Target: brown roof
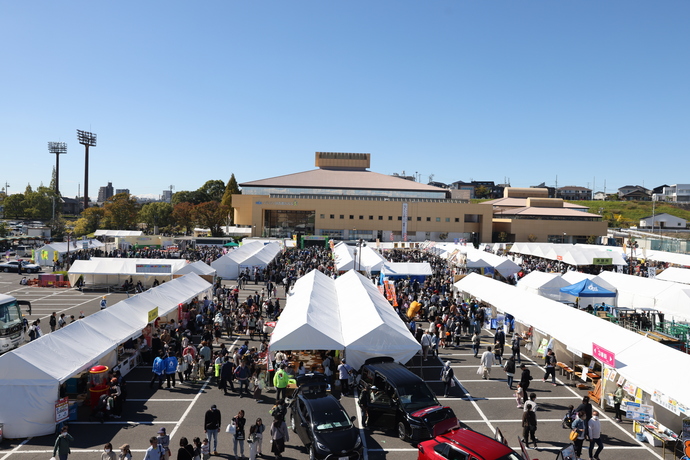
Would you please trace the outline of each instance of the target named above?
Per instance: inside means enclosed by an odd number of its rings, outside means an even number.
[[[446,189],[427,185],[393,176],[362,170],[315,169],[308,171],[280,176],[239,184],[242,187],[313,188],[344,189],[362,189],[430,192],[440,192],[447,193]]]
[[[508,208],[515,207],[525,207],[527,202],[527,198],[498,198],[498,199],[482,202],[482,204],[489,204],[495,207],[504,207]],[[565,201],[563,203],[563,208],[578,209],[589,209],[588,207]]]
[[[598,215],[570,208],[557,208],[535,207],[523,207],[519,208],[511,208],[499,210],[494,210],[494,217],[517,215],[541,216],[576,217],[587,217],[591,218],[596,217],[602,217]]]

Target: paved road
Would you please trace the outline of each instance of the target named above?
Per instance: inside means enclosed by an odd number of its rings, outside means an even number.
[[[116,449],[125,442],[131,445],[136,459],[142,459],[150,437],[163,425],[172,437],[171,445],[177,447],[180,437],[203,436],[203,419],[205,411],[213,404],[217,404],[222,413],[223,426],[241,409],[245,410],[248,424],[261,417],[265,423],[271,422],[268,412],[275,393],[264,394],[262,404],[233,394],[225,396],[208,381],[194,384],[179,384],[173,389],[150,389],[149,384],[151,373],[150,367],[138,367],[128,375],[129,400],[125,406],[122,419],[103,423],[89,422],[84,407],[77,422],[71,422],[71,433],[75,438],[71,460],[94,460],[106,442],[112,442]],[[441,350],[440,356],[423,363],[417,356],[407,365],[416,373],[422,376],[437,394],[443,395],[442,384],[439,379],[441,360],[451,360],[459,384],[450,398],[438,398],[445,404],[449,405],[463,422],[473,429],[492,436],[496,427],[500,429],[514,449],[518,448],[517,438],[521,433],[521,411],[516,406],[512,393],[507,387],[504,373],[495,367],[489,381],[483,380],[476,373],[479,361],[474,357],[467,341],[459,347]],[[565,445],[568,431],[561,428],[561,419],[568,404],[577,405],[585,392],[568,385],[553,386],[540,382],[541,370],[532,362],[533,390],[537,395],[539,404],[537,437],[541,440],[539,449],[530,451],[531,458],[555,459],[557,449]],[[29,288],[17,285],[19,277],[13,274],[0,274],[0,291],[32,302],[34,309],[31,319],[41,317],[44,330],[48,327],[47,316],[53,311],[77,315],[81,309],[87,315],[99,310],[99,294],[44,288]],[[637,442],[631,432],[632,422],[614,423],[608,411],[602,418],[602,430],[606,437],[603,458],[634,460],[662,458],[661,449]],[[414,447],[399,440],[392,426],[389,432],[362,430],[366,448],[365,458],[373,460],[388,458],[408,460],[416,458],[417,452]],[[5,440],[0,446],[0,460],[46,460],[52,456],[52,447],[55,438],[51,435],[23,440]],[[292,435],[285,454],[287,459],[304,459],[309,458],[296,435]],[[219,447],[221,457],[232,458],[232,441],[229,434],[221,433]],[[361,427],[361,416],[353,397],[346,397],[342,401],[349,414],[357,416],[357,424]],[[125,295],[108,295],[108,302],[111,306]],[[231,340],[223,339],[229,345],[241,344],[247,337]],[[250,283],[242,294],[243,298],[251,291],[258,288]],[[486,345],[491,343],[489,330],[483,332]],[[270,452],[270,445],[266,439],[263,443],[264,452]]]

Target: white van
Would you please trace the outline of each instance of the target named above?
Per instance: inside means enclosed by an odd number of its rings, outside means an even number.
[[[20,245],[15,247],[16,255],[18,257],[30,257],[32,253],[32,247],[28,246]]]

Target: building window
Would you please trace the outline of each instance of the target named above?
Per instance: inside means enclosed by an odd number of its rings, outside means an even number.
[[[383,216],[378,216],[378,220],[383,220]]]
[[[374,219],[373,215],[370,215],[369,218],[369,220],[373,220]]]
[[[411,215],[410,217],[409,215],[407,218],[408,221],[411,221],[412,219]]]
[[[388,220],[391,221],[393,220],[393,217],[392,216],[388,216]]]
[[[421,216],[418,216],[417,219],[418,223],[419,222],[422,220]]]
[[[354,219],[354,215],[350,215],[349,218],[350,220]]]
[[[440,222],[441,221],[440,217],[436,217],[436,222]]]
[[[320,219],[325,219],[325,215],[324,214],[320,214]]]
[[[450,218],[445,218],[445,222],[449,223],[450,222]]]
[[[363,220],[364,216],[363,218],[363,215],[360,215],[359,218],[359,220]]]
[[[402,219],[402,216],[398,216],[397,219],[399,221],[403,220]]]
[[[454,220],[455,223],[459,223],[459,218],[456,217]]]
[[[344,219],[344,215],[340,215],[340,219]]]
[[[428,216],[426,219],[427,222],[430,222],[431,220],[430,216],[429,218]]]
[[[334,214],[331,214],[330,217],[330,219],[334,219],[335,218]]]

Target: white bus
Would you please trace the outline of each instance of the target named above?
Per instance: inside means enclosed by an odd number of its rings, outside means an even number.
[[[16,348],[26,341],[26,335],[28,322],[24,321],[21,305],[27,306],[29,314],[31,314],[31,304],[27,301],[21,301],[8,295],[0,294],[0,354]]]

